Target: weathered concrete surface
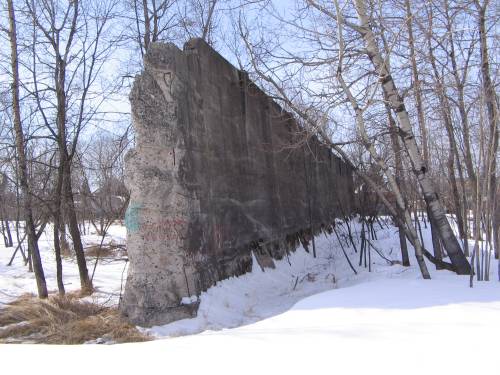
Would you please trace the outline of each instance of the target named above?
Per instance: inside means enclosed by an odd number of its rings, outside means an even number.
[[[306,242],[312,232],[328,227],[336,217],[351,211],[352,199],[352,176],[349,168],[312,138],[301,147],[293,147],[301,137],[299,128],[292,118],[250,81],[246,74],[236,69],[201,40],[195,39],[186,44],[183,52],[171,44],[153,44],[146,55],[144,72],[136,78],[130,97],[137,145],[126,157],[127,184],[131,191],[131,199],[126,218],[130,265],[122,307],[123,313],[133,322],[143,325],[161,324],[195,315],[198,303],[181,304],[181,298],[198,294],[222,279],[252,270],[252,250],[261,267],[274,267],[272,258],[281,258],[287,251],[294,250],[299,240]]]

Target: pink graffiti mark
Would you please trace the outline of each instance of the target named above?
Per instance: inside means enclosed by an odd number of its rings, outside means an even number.
[[[168,240],[168,241],[185,240],[186,238],[187,226],[188,222],[186,220],[178,218],[166,218],[156,222],[150,223],[146,223],[141,225],[141,233],[144,237],[145,240],[153,241]]]

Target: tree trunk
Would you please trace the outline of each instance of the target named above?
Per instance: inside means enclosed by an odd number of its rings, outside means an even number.
[[[78,225],[74,203],[71,183],[70,168],[70,163],[67,159],[63,167],[63,174],[66,181],[64,185],[65,189],[64,194],[67,206],[68,221],[70,234],[72,238],[80,276],[81,290],[82,294],[90,294],[93,289],[92,282],[89,277],[86,261]]]
[[[428,211],[427,212],[430,222],[431,229],[432,245],[433,243],[434,256],[437,260],[442,261],[443,257],[442,250],[439,238],[439,234],[437,232],[435,223],[433,223]],[[436,267],[437,270],[442,269],[441,265],[437,262]]]
[[[398,125],[399,135],[406,149],[411,162],[413,171],[419,183],[429,210],[431,218],[436,223],[441,239],[442,243],[446,250],[455,269],[458,274],[470,274],[470,266],[458,242],[446,217],[445,212],[436,193],[431,180],[427,173],[427,168],[420,154],[411,125],[408,113],[394,81],[386,64],[378,48],[375,37],[371,29],[370,20],[367,15],[366,8],[363,0],[355,0],[356,9],[360,23],[360,27],[358,29],[364,40],[367,54],[369,58],[379,75],[383,90],[389,100],[389,104],[399,120]]]
[[[478,11],[478,25],[480,41],[481,70],[482,82],[487,111],[487,115],[490,133],[490,143],[488,153],[488,157],[490,162],[489,169],[489,198],[490,209],[494,214],[493,222],[497,224],[493,231],[496,235],[494,239],[495,249],[495,257],[498,259],[500,255],[499,242],[499,233],[498,226],[500,223],[497,212],[497,206],[499,203],[496,198],[498,193],[497,185],[496,166],[496,159],[498,155],[499,139],[499,132],[498,119],[499,113],[498,100],[494,85],[491,78],[489,64],[486,23],[486,13],[489,2],[488,0],[481,6],[478,0],[474,0]],[[499,279],[500,277],[500,261],[499,263]]]
[[[430,157],[428,147],[428,142],[427,129],[424,114],[422,97],[420,87],[420,82],[417,67],[414,42],[413,29],[412,23],[413,19],[409,0],[405,0],[406,14],[406,21],[408,32],[408,41],[410,49],[410,60],[413,79],[415,98],[418,120],[419,127],[422,138],[423,158],[426,165],[430,165]]]
[[[65,212],[69,227],[70,234],[72,238],[80,276],[81,290],[81,294],[89,294],[93,291],[92,282],[89,277],[75,210],[71,180],[71,160],[68,151],[66,141],[66,90],[65,86],[66,70],[66,62],[58,54],[57,58],[55,75],[56,81],[57,111],[57,116],[56,120],[57,124],[58,134],[59,159],[62,182],[62,190],[61,199],[64,203]],[[76,28],[76,17],[72,28]],[[75,17],[77,13],[77,8],[75,8]],[[75,7],[79,5],[75,3]]]
[[[57,205],[58,222],[58,226],[59,244],[61,254],[71,255],[71,246],[68,240],[66,223],[68,218],[66,218],[68,209],[67,208],[65,196],[63,193],[65,190],[65,184],[62,167],[62,163],[59,164],[58,171],[58,178],[56,190],[56,194],[55,201]]]
[[[148,0],[143,0],[143,4],[144,24],[144,29],[145,27],[143,39],[144,47],[144,51],[147,52],[150,43],[151,37],[151,30],[149,13],[148,4]]]
[[[2,232],[4,236],[4,241],[5,247],[11,247],[13,246],[12,233],[11,235],[9,220],[1,220],[2,224]]]
[[[448,0],[444,1],[444,10],[446,17],[446,25],[450,60],[452,67],[452,71],[457,91],[457,99],[458,107],[462,128],[462,132],[464,151],[464,163],[471,183],[474,191],[476,184],[476,175],[473,164],[470,143],[470,133],[464,98],[464,84],[460,76],[459,69],[457,65],[455,51],[455,44],[454,35],[452,27],[452,20],[449,13],[449,5]],[[467,75],[467,65],[462,73],[464,77]]]
[[[60,295],[65,295],[65,289],[63,281],[62,266],[61,252],[60,233],[59,229],[61,224],[61,201],[63,178],[61,164],[58,169],[57,182],[55,194],[54,226],[53,231],[54,246],[56,261],[56,273],[58,289]]]
[[[402,191],[405,191],[405,187],[404,178],[402,174],[403,170],[403,166],[401,158],[401,150],[398,137],[397,136],[397,126],[393,117],[391,113],[390,108],[387,103],[385,103],[386,113],[387,111],[389,125],[390,129],[390,137],[395,159],[395,170],[396,182],[400,187]],[[402,266],[410,266],[406,237],[404,233],[404,229],[401,224],[397,224],[398,228],[400,244],[402,259]],[[398,207],[399,222],[404,222],[404,211]]]
[[[337,73],[337,77],[355,113],[356,124],[364,146],[370,154],[376,161],[377,165],[380,167],[387,179],[396,198],[398,207],[403,211],[405,220],[408,230],[414,238],[413,244],[415,251],[415,256],[421,272],[424,279],[431,279],[424,258],[424,252],[423,245],[418,240],[416,231],[412,230],[411,217],[406,208],[405,202],[395,178],[388,168],[385,162],[377,153],[366,132],[362,111],[343,78],[340,64]]]
[[[430,155],[428,149],[428,140],[424,112],[422,96],[420,86],[420,81],[417,67],[413,31],[413,15],[411,11],[410,0],[405,0],[405,4],[407,20],[406,22],[408,31],[408,41],[410,49],[410,57],[411,69],[413,78],[415,98],[419,128],[422,136],[423,156],[425,165],[430,166]],[[436,227],[436,223],[430,218],[429,211],[427,208],[427,215],[428,215],[431,228],[431,232],[434,255],[438,260],[442,260],[442,253],[438,231]],[[437,269],[441,268],[440,264],[436,264]],[[460,204],[457,208],[460,209]]]
[[[41,259],[39,251],[32,211],[32,201],[28,183],[27,163],[25,152],[25,143],[21,120],[20,107],[19,84],[18,59],[15,12],[12,0],[8,0],[9,24],[10,28],[9,32],[11,48],[11,60],[13,80],[12,85],[12,98],[14,121],[14,126],[16,142],[16,147],[18,155],[18,170],[21,189],[24,196],[23,202],[25,221],[25,230],[27,234],[28,242],[28,247],[31,251],[31,255],[39,297],[45,299],[48,295],[47,288]]]

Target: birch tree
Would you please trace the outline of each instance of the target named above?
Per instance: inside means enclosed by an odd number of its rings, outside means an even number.
[[[418,181],[428,208],[431,219],[431,223],[435,223],[439,232],[441,240],[458,274],[470,274],[470,266],[458,242],[446,217],[445,212],[437,195],[431,180],[427,172],[427,168],[416,142],[409,116],[403,99],[400,94],[386,62],[379,48],[372,26],[373,22],[368,15],[366,4],[364,0],[355,0],[354,4],[358,16],[359,24],[353,28],[362,36],[366,50],[366,54],[373,65],[379,77],[382,89],[391,108],[396,113],[399,134],[412,165],[412,170]]]

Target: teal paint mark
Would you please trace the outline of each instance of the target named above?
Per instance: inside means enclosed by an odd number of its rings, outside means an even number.
[[[130,203],[126,211],[125,216],[125,225],[128,231],[131,233],[135,232],[139,230],[139,210],[141,209],[141,205],[137,203]]]

